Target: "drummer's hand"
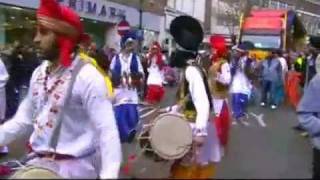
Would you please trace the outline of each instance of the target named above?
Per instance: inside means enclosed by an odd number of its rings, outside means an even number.
[[[205,140],[205,136],[195,136],[193,140],[194,144],[196,147],[200,147],[203,146]]]

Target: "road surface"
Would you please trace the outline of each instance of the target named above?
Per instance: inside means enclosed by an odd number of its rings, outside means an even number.
[[[307,138],[301,136],[291,128],[298,122],[294,111],[287,107],[281,107],[276,110],[272,110],[255,106],[250,106],[249,111],[248,127],[240,124],[232,125],[231,132],[230,141],[227,153],[223,160],[218,166],[216,178],[229,179],[236,179],[277,178],[311,178],[311,164],[312,154],[311,147]],[[133,162],[134,167],[128,176],[122,170],[121,177],[150,178],[166,178],[169,174],[170,162],[162,163],[155,163],[150,159],[142,157]],[[1,157],[1,161],[9,159],[21,157],[24,153],[25,138],[20,139],[10,145],[11,153],[5,157]],[[136,144],[123,144],[124,159],[126,160],[129,155],[138,155],[139,151]],[[175,95],[175,88],[168,88],[164,102],[162,105],[165,106],[173,103]]]

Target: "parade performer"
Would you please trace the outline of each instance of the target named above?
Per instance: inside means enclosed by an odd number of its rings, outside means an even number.
[[[87,34],[83,34],[81,38],[81,42],[79,46],[79,55],[81,58],[81,60],[85,60],[84,61],[92,64],[104,77],[105,83],[108,91],[108,95],[109,93],[110,97],[113,97],[113,89],[111,80],[109,76],[102,66],[102,65],[99,64],[97,60],[92,57],[91,57],[88,55],[89,49],[88,49],[92,41],[91,37]]]
[[[248,124],[245,120],[246,119],[248,102],[249,98],[251,94],[252,87],[252,83],[250,81],[250,77],[252,76],[253,68],[253,62],[248,56],[248,52],[245,44],[240,44],[236,49],[237,54],[231,66],[232,81],[230,89],[230,93],[232,94],[232,103],[231,101],[232,106],[233,116],[236,121],[234,122],[239,122],[245,125],[249,125]]]
[[[178,104],[175,109],[180,111],[185,115],[185,119],[189,121],[193,131],[193,148],[189,154],[174,163],[171,169],[171,177],[179,179],[192,178],[212,178],[215,173],[215,163],[219,162],[221,158],[220,146],[214,125],[209,122],[210,109],[212,108],[211,95],[204,69],[198,65],[197,60],[199,46],[203,39],[203,31],[198,21],[191,17],[187,16],[180,16],[173,20],[170,26],[170,32],[179,46],[171,58],[171,65],[182,69],[182,81],[178,93]]]
[[[6,145],[33,129],[29,142],[33,152],[37,156],[29,161],[27,165],[49,169],[65,179],[73,178],[78,179],[88,178],[92,179],[103,178],[117,178],[121,161],[121,146],[111,101],[108,95],[103,76],[90,64],[83,62],[75,49],[84,30],[79,17],[73,10],[61,5],[56,0],[42,0],[37,13],[37,19],[38,23],[36,36],[34,42],[39,45],[45,60],[32,75],[29,92],[21,104],[15,116],[0,127],[0,145]]]
[[[215,113],[214,122],[216,126],[219,139],[222,146],[226,147],[228,142],[229,129],[230,125],[230,117],[228,105],[229,90],[229,86],[231,82],[231,77],[230,66],[226,58],[227,52],[227,48],[225,38],[221,36],[212,36],[210,39],[211,46],[213,50],[213,57],[212,59],[213,63],[209,71],[209,76],[211,88],[211,91],[213,99],[214,113]]]
[[[164,79],[162,69],[165,63],[165,58],[163,54],[161,52],[161,48],[159,43],[158,42],[154,42],[151,47],[150,51],[147,55],[148,71],[147,86],[147,90],[146,97],[145,99],[147,103],[154,104],[159,103],[162,99],[164,95],[165,91],[163,87],[163,81]]]
[[[143,68],[138,55],[134,53],[135,43],[134,36],[128,34],[123,37],[122,42],[122,52],[114,57],[110,65],[110,69],[112,74],[112,82],[115,89],[114,91],[115,105],[114,103],[115,114],[118,126],[120,133],[121,142],[131,142],[135,135],[136,131],[136,127],[139,120],[138,108],[139,98],[137,90],[140,86],[143,81]]]

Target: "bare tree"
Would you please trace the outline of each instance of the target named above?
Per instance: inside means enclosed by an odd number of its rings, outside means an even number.
[[[221,16],[219,17],[224,19],[225,26],[228,28],[229,33],[231,37],[235,37],[236,31],[238,31],[240,20],[241,15],[244,11],[246,7],[246,1],[244,0],[222,0],[220,1],[219,2],[219,8]]]

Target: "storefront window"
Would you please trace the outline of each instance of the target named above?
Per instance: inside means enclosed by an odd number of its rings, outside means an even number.
[[[0,44],[10,44],[16,41],[18,41],[24,44],[28,44],[32,43],[35,31],[36,20],[35,13],[33,10],[24,9],[16,7],[12,7],[8,6],[0,5]]]
[[[96,20],[85,19],[83,18],[81,19],[85,28],[85,32],[88,33],[89,33],[93,40],[97,45],[97,47],[103,47],[105,44],[105,35],[107,30],[115,26],[114,25],[114,24],[104,22],[94,21]]]
[[[13,42],[18,41],[22,44],[28,45],[32,44],[33,40],[36,30],[36,11],[32,9],[19,8],[19,7],[3,5],[0,4],[0,45],[12,44]],[[113,27],[114,24],[87,19],[81,18],[84,26],[85,32],[90,34],[94,41],[97,45],[97,47],[102,47],[105,43],[105,33],[107,29]]]

